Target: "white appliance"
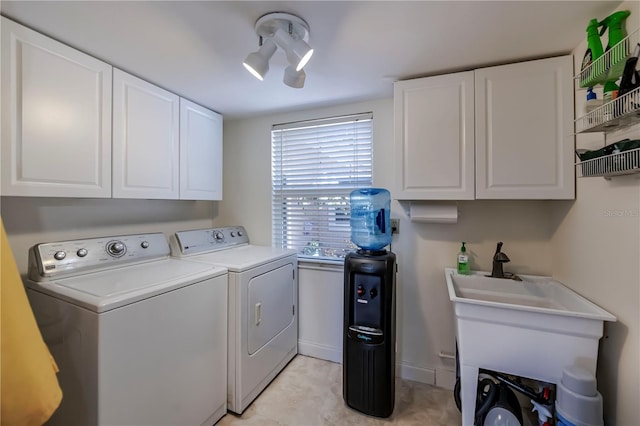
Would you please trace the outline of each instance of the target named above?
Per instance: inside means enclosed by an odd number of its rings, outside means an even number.
[[[227,299],[227,272],[225,268],[171,258],[168,242],[162,233],[153,233],[38,244],[31,248],[29,254],[29,279],[26,283],[28,296],[42,334],[60,369],[58,375],[64,399],[49,424],[72,425],[212,425],[226,413]]]
[[[249,244],[249,238],[242,226],[176,232],[171,238],[172,254],[192,260],[225,267],[229,270],[228,365],[228,409],[240,415],[297,353],[297,251]]]

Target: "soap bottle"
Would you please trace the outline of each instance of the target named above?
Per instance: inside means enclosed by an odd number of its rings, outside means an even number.
[[[594,92],[592,87],[587,88],[586,102],[585,107],[586,113],[588,113],[599,107],[603,105],[603,101],[600,99],[598,99],[596,93]]]
[[[471,272],[470,267],[469,258],[466,252],[465,242],[462,242],[462,246],[457,256],[457,268],[458,274],[466,275],[470,275]]]
[[[590,86],[587,91],[585,107],[585,113],[588,114],[603,105],[602,99],[598,99],[596,94]],[[588,119],[589,123],[594,121],[592,116],[589,116]]]

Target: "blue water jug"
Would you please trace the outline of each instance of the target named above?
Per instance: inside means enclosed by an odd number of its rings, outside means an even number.
[[[355,190],[350,193],[351,217],[350,221],[351,229],[351,241],[359,247],[368,250],[380,250],[391,243],[390,208],[390,192],[382,188],[363,188]]]

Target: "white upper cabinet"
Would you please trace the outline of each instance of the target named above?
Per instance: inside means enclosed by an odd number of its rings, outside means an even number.
[[[113,82],[113,198],[179,199],[179,97],[152,84],[114,68]]]
[[[532,199],[573,199],[575,195],[574,145],[573,122],[573,62],[571,56],[566,56],[479,69],[473,71],[397,82],[394,91],[396,173],[394,198],[402,200]]]
[[[394,86],[395,172],[396,187],[393,196],[397,199],[419,200],[423,199],[440,200],[462,200],[474,198],[474,76],[472,71],[396,82]]]
[[[1,33],[2,61],[1,91],[2,95],[1,194],[7,196],[92,197],[111,197],[111,66],[87,55],[15,23],[3,17]]]
[[[574,116],[573,99],[573,60],[571,55],[475,70],[476,134],[476,199],[573,199],[575,195],[574,146],[573,123]]]
[[[221,115],[181,98],[180,103],[180,199],[197,200],[222,200],[222,148],[223,121]]]

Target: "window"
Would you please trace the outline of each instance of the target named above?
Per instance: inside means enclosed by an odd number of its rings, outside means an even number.
[[[278,125],[272,127],[272,225],[273,245],[277,247],[297,249],[299,257],[330,260],[339,260],[356,247],[350,240],[350,215],[349,196],[351,191],[358,188],[372,186],[372,113],[354,115]]]

